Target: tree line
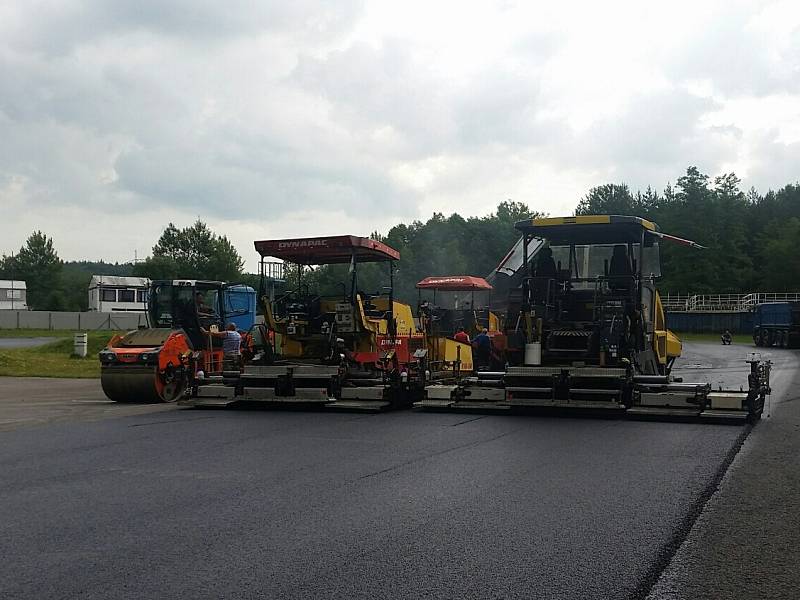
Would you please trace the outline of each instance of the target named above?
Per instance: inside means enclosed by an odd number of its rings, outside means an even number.
[[[740,179],[733,173],[710,177],[692,166],[672,184],[659,191],[651,187],[633,192],[626,183],[610,183],[592,188],[577,204],[575,214],[616,214],[640,216],[656,222],[664,232],[695,241],[707,248],[698,250],[667,243],[661,244],[663,278],[659,285],[664,293],[731,293],[757,291],[800,291],[800,259],[796,250],[800,245],[800,183],[791,183],[762,195],[754,189],[742,191]],[[50,238],[39,230],[33,233],[19,252],[0,258],[0,278],[27,281],[29,307],[44,310],[86,310],[88,282],[92,274],[141,276],[156,279],[186,278],[245,282],[257,287],[258,276],[243,272],[244,261],[226,236],[213,233],[200,219],[189,227],[179,228],[170,222],[154,245],[150,258],[135,264],[115,264],[87,261],[61,262]],[[394,272],[395,296],[410,302],[416,297],[415,283],[427,276],[462,274],[484,276],[492,271],[519,237],[513,223],[542,213],[537,207],[509,200],[500,203],[494,211],[482,218],[434,213],[428,220],[397,224],[385,234],[375,232],[370,236],[398,250],[402,256]],[[335,265],[306,271],[305,283],[325,294],[341,293],[341,282],[349,281],[348,265]],[[390,281],[387,264],[365,264],[358,268],[358,288],[370,293],[377,292]],[[289,268],[285,287],[295,286],[295,271]]]

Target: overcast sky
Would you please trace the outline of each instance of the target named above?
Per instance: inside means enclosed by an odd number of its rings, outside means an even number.
[[[589,187],[613,181],[662,188],[692,164],[712,175],[733,170],[750,186],[762,191],[800,180],[800,3],[727,1],[655,2],[497,2],[257,0],[9,1],[0,3],[0,254],[16,251],[35,228],[52,236],[62,259],[128,260],[146,255],[169,220],[182,227],[200,218],[233,241],[252,269],[256,261],[253,239],[383,231],[399,221],[428,218],[434,211],[482,216],[509,197],[552,215],[569,214]]]

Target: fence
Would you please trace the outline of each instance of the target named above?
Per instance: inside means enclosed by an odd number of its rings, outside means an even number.
[[[111,313],[97,312],[62,312],[1,310],[0,315],[0,329],[18,329],[25,328],[55,330],[71,329],[78,330],[131,330],[147,324],[146,315],[142,313],[129,313],[115,312]]]
[[[800,301],[800,293],[749,293],[745,294],[708,294],[688,295],[666,294],[661,297],[664,308],[667,312],[685,311],[690,312],[750,312],[760,303],[771,302]]]

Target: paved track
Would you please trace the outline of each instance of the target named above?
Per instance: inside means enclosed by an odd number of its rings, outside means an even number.
[[[90,423],[61,423],[0,433],[0,596],[17,598],[220,598],[262,597],[273,598],[643,598],[689,530],[747,429],[739,426],[525,417],[400,413],[373,415],[244,411],[170,410]],[[780,368],[795,370],[797,360]]]
[[[721,484],[681,547],[649,596],[649,600],[735,600],[753,598],[796,600],[800,595],[800,394],[800,351],[772,350],[764,352],[775,364],[772,401],[769,407],[771,415],[764,418],[748,437]]]
[[[33,338],[0,338],[0,350],[4,349],[25,348],[40,346],[49,343],[58,339],[53,337],[35,337]]]

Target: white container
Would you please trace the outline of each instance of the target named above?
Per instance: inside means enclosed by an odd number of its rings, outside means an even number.
[[[84,359],[87,355],[88,341],[88,333],[74,333],[74,347],[73,354]]]
[[[541,365],[541,342],[533,342],[525,345],[524,364],[528,366],[536,366]]]

